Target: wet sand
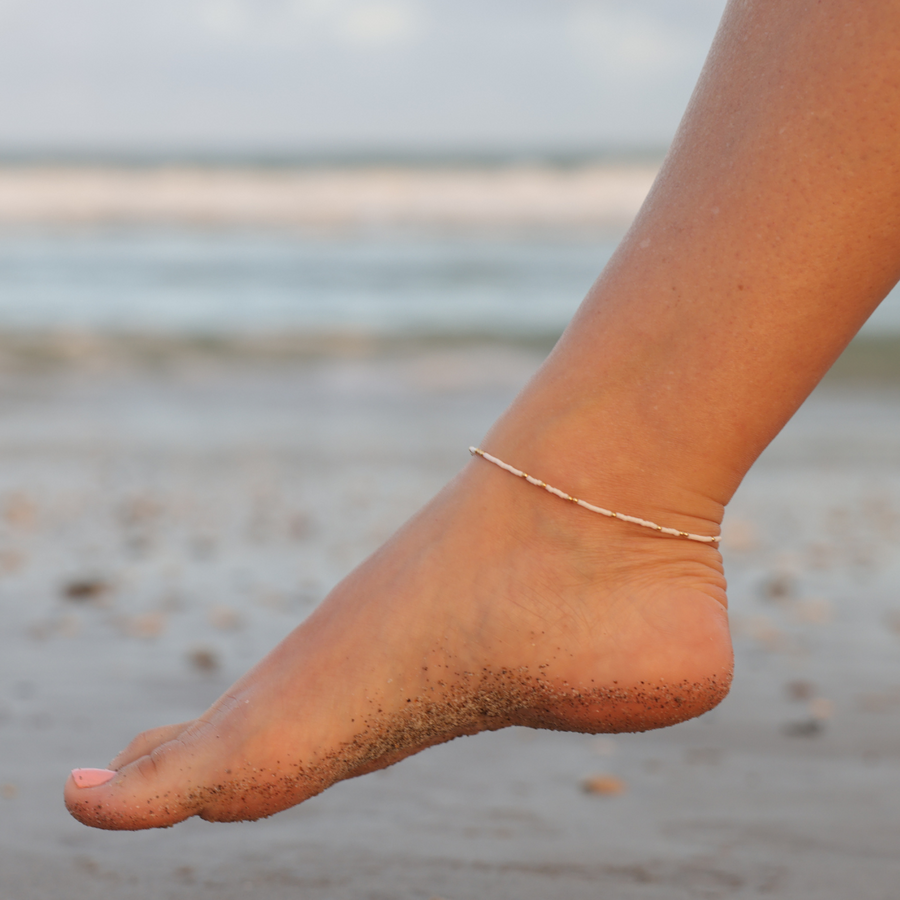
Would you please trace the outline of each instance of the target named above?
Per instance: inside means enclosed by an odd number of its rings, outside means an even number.
[[[595,737],[514,729],[453,741],[382,772],[349,782],[263,823],[220,825],[191,820],[171,830],[122,834],[91,831],[68,818],[60,787],[72,765],[101,766],[142,728],[193,717],[320,601],[328,587],[381,541],[469,458],[467,451],[541,359],[535,349],[458,345],[299,358],[182,353],[131,364],[121,355],[78,354],[40,364],[0,366],[0,819],[0,896],[5,900],[116,898],[312,900],[461,900],[465,898],[666,900],[758,897],[879,900],[895,896],[900,874],[900,398],[895,385],[832,381],[815,395],[751,473],[730,509],[724,537],[738,655],[735,689],[720,708],[694,722],[651,734]]]

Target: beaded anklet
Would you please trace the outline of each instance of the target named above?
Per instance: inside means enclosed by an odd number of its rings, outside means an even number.
[[[608,517],[617,519],[654,530],[661,533],[703,543],[717,543],[721,540],[719,536],[706,536],[689,533],[675,529],[661,526],[653,522],[636,517],[629,516],[596,506],[574,497],[533,477],[494,457],[475,447],[469,447],[469,452],[480,457],[506,471],[565,500],[572,502],[589,511]]]

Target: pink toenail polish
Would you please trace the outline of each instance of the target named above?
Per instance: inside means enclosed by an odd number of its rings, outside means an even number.
[[[71,771],[72,777],[77,787],[82,788],[96,787],[106,783],[113,779],[118,773],[112,770],[92,768],[78,768]]]

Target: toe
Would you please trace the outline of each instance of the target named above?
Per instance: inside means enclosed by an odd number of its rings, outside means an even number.
[[[189,728],[194,723],[190,721],[177,724],[164,726],[144,731],[132,740],[127,747],[116,756],[109,764],[109,769],[118,770],[149,754],[158,747],[175,739]]]
[[[100,770],[76,770],[65,785],[65,803],[71,814],[85,825],[112,830],[134,830],[170,826],[199,812],[203,805],[200,799],[201,792],[190,786],[196,783],[191,776],[196,768],[182,741],[175,739],[157,746],[149,754],[143,755],[122,767],[109,779],[81,775],[83,771],[92,772]]]

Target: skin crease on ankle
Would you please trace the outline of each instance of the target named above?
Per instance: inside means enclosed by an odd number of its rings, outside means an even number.
[[[900,275],[900,77],[900,4],[854,0],[731,0],[693,98],[653,189],[631,229],[547,362],[480,446],[509,463],[586,500],[687,531],[715,535],[726,505],[752,463],[795,411]],[[66,805],[79,820],[101,828],[164,827],[195,814],[211,820],[254,819],[284,809],[340,780],[392,764],[415,751],[457,736],[514,724],[592,732],[642,730],[680,722],[713,707],[729,689],[731,665],[722,564],[717,549],[600,518],[540,491],[476,459],[438,497],[337,587],[315,613],[197,720],[144,733],[111,763],[117,777],[92,788],[66,782]]]

